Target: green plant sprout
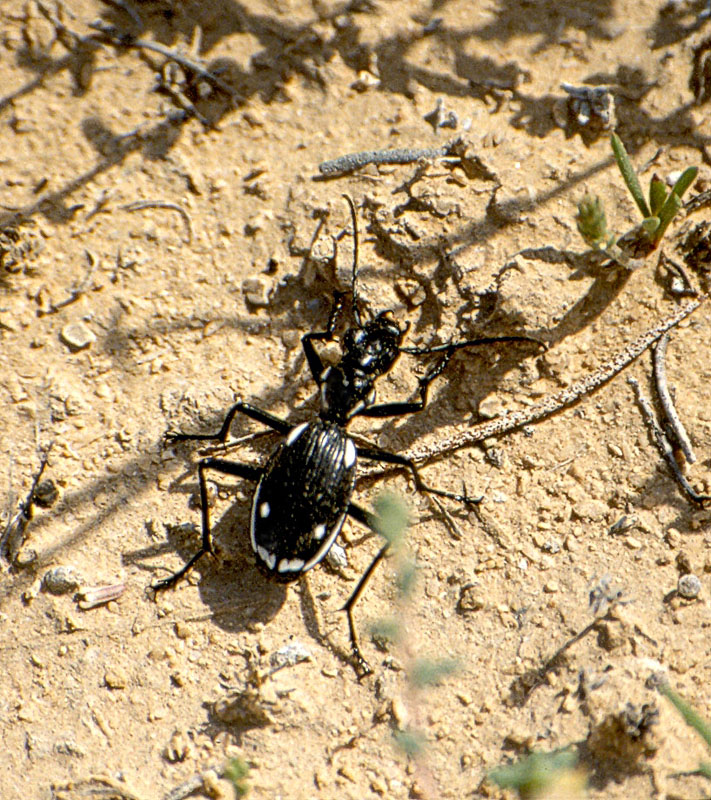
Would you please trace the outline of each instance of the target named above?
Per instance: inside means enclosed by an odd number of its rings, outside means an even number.
[[[514,789],[523,800],[548,800],[555,796],[576,797],[585,797],[586,779],[584,773],[577,768],[578,755],[570,748],[548,752],[534,752],[517,762],[496,768],[489,773],[489,779],[502,789]]]
[[[641,224],[624,237],[618,238],[608,230],[604,207],[599,197],[587,194],[578,205],[577,223],[578,229],[586,243],[593,249],[604,252],[622,266],[632,269],[639,265],[637,260],[630,257],[629,251],[646,256],[657,248],[671,222],[682,207],[681,199],[698,175],[698,168],[694,166],[685,169],[669,191],[664,182],[654,173],[650,181],[649,200],[645,198],[641,185],[621,139],[614,132],[611,136],[611,145],[616,162],[625,183],[643,217]],[[628,245],[624,250],[620,243]]]
[[[236,757],[229,762],[224,770],[223,775],[232,785],[234,789],[236,798],[242,798],[248,793],[249,789],[246,779],[249,772],[249,768],[245,761],[238,757]]]
[[[406,660],[406,670],[408,685],[406,705],[416,708],[419,704],[416,697],[417,692],[440,683],[458,670],[458,662],[451,658],[432,659],[414,657],[408,650],[409,639],[405,618],[406,605],[410,599],[417,575],[417,566],[407,544],[408,510],[402,499],[392,494],[383,494],[374,501],[373,528],[388,542],[390,555],[395,566],[394,584],[399,608],[394,615],[376,621],[370,628],[372,638],[397,646]],[[402,730],[396,730],[393,735],[396,746],[410,758],[416,758],[426,749],[427,739],[423,732],[409,725],[405,725]]]
[[[711,725],[689,704],[678,694],[674,691],[666,680],[662,680],[658,685],[659,692],[668,699],[683,718],[685,722],[697,732],[706,743],[711,750]],[[711,780],[711,762],[701,762],[699,765],[698,773]]]

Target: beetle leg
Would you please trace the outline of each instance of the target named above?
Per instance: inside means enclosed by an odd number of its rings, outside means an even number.
[[[174,586],[194,565],[205,553],[213,553],[213,549],[209,513],[209,505],[207,495],[207,485],[205,477],[205,469],[212,469],[223,474],[231,475],[255,482],[259,480],[263,473],[263,469],[255,466],[216,458],[204,458],[198,464],[198,473],[201,509],[202,531],[202,541],[200,549],[183,567],[173,574],[153,584],[151,589],[158,591]]]
[[[219,432],[215,434],[201,434],[167,433],[164,438],[164,442],[169,445],[175,443],[185,441],[215,441],[226,442],[230,427],[235,417],[239,412],[285,435],[289,432],[293,425],[272,414],[243,401],[239,400],[229,409]]]
[[[386,554],[391,545],[385,544],[373,559],[359,580],[357,585],[342,609],[346,612],[348,621],[351,647],[354,662],[359,679],[363,678],[372,673],[372,669],[361,653],[358,637],[353,614],[353,608],[361,596],[376,567]],[[374,532],[372,517],[367,511],[352,503],[348,506],[348,514]]]
[[[418,491],[428,493],[447,498],[470,505],[478,505],[483,497],[474,498],[465,493],[459,494],[431,487],[423,481],[415,464],[412,460],[400,455],[372,447],[357,447],[358,456],[368,459],[405,467],[411,472]]]

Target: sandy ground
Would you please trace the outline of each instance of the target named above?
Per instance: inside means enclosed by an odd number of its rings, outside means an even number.
[[[334,290],[348,290],[353,236],[343,192],[357,203],[361,238],[359,289],[364,317],[388,308],[409,325],[408,343],[423,345],[487,335],[532,335],[550,345],[546,353],[511,344],[461,351],[436,383],[426,412],[398,420],[356,420],[350,430],[396,453],[442,439],[502,410],[526,407],[574,382],[682,305],[654,252],[638,270],[594,269],[575,225],[576,204],[587,190],[602,196],[611,228],[621,234],[640,219],[614,165],[603,125],[577,126],[560,84],[610,86],[618,129],[643,180],[699,165],[694,194],[710,186],[708,107],[689,88],[695,48],[709,32],[700,3],[515,1],[405,0],[352,3],[313,0],[66,2],[61,25],[51,25],[33,2],[0,1],[0,253],[0,407],[2,528],[26,496],[44,449],[53,442],[45,473],[60,493],[52,507],[36,509],[14,561],[0,573],[0,794],[4,799],[97,797],[162,798],[178,786],[202,796],[230,797],[216,776],[235,757],[248,764],[252,796],[262,798],[501,797],[485,775],[527,752],[576,745],[594,798],[699,797],[709,786],[689,773],[706,755],[702,744],[645,681],[656,670],[711,718],[709,615],[711,512],[683,498],[653,445],[624,374],[570,410],[513,435],[457,450],[423,468],[431,485],[483,494],[479,515],[444,500],[444,513],[400,474],[360,482],[355,497],[366,508],[386,489],[404,495],[411,511],[410,545],[419,565],[417,586],[406,602],[397,596],[390,562],[377,571],[356,612],[373,675],[359,682],[350,660],[344,602],[379,545],[354,521],[343,528],[348,564],[340,572],[321,566],[295,585],[270,584],[257,569],[248,542],[250,484],[220,476],[213,516],[218,558],[206,557],[176,589],[152,598],[149,584],[185,563],[199,545],[195,446],[161,447],[165,431],[216,431],[236,395],[295,423],[314,415],[315,395],[299,337],[326,324]],[[710,315],[704,306],[674,331],[667,355],[667,374],[698,459],[686,472],[697,492],[711,492]],[[459,135],[468,144],[469,168],[443,163],[373,166],[330,180],[316,180],[322,160],[368,149],[441,146]],[[211,72],[202,78],[149,49],[98,44],[87,24],[97,19],[181,54]],[[80,588],[124,584],[117,600],[86,610],[72,591],[52,595],[40,581],[56,566],[72,568]],[[406,357],[377,385],[381,399],[410,397],[428,360]],[[555,662],[543,670],[555,651],[596,619],[589,592],[599,587],[622,599]],[[412,668],[422,659],[454,659],[458,668],[434,687],[416,688]],[[711,216],[703,209],[673,222],[663,252],[682,264],[685,234]],[[405,637],[385,648],[372,641],[371,626],[397,613]],[[277,441],[272,435],[230,452],[230,457],[260,464]],[[420,757],[410,760],[393,739],[402,730],[427,738]],[[651,396],[651,359],[647,352],[627,370]],[[674,592],[684,572],[700,579],[699,597],[688,601]],[[270,674],[293,651],[309,658]],[[233,436],[260,429],[240,418]]]

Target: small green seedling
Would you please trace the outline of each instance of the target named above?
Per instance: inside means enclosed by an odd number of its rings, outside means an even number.
[[[489,779],[501,788],[515,790],[523,800],[542,800],[557,796],[565,791],[565,797],[585,797],[586,779],[584,773],[577,768],[578,755],[570,748],[549,752],[533,752],[521,760],[509,765],[498,767],[489,773]]]
[[[631,248],[634,254],[647,255],[657,248],[671,222],[682,206],[681,199],[698,174],[698,167],[686,167],[669,192],[663,181],[654,173],[650,181],[649,200],[645,198],[641,185],[621,139],[614,132],[611,136],[611,145],[615,159],[624,181],[643,217],[641,225],[632,232],[632,241],[637,245]],[[627,252],[630,248],[620,248],[621,240],[608,231],[606,217],[602,201],[596,196],[586,195],[578,205],[577,226],[587,244],[594,249],[604,251],[621,265],[630,268],[637,266]],[[625,235],[625,244],[630,245],[629,235]]]
[[[696,731],[711,750],[711,726],[698,712],[670,687],[669,683],[664,680],[658,684],[658,688],[659,692],[668,699],[681,715],[686,723]],[[699,765],[698,773],[711,780],[711,763],[702,761]]]
[[[458,661],[452,658],[442,658],[432,659],[415,657],[411,651],[411,639],[406,622],[408,604],[411,598],[417,575],[417,565],[407,543],[408,510],[402,499],[389,493],[376,498],[372,520],[373,527],[388,543],[390,556],[395,572],[393,582],[396,592],[398,607],[393,615],[376,621],[371,627],[371,634],[376,640],[396,647],[403,658],[407,676],[407,685],[404,704],[416,710],[421,704],[419,692],[440,684],[459,669]],[[417,758],[427,746],[427,739],[423,731],[407,723],[402,729],[394,731],[393,736],[396,746],[410,758]]]
[[[247,795],[249,788],[246,779],[249,772],[249,768],[245,761],[238,757],[236,757],[229,762],[224,771],[223,775],[233,786],[237,798],[241,798]]]

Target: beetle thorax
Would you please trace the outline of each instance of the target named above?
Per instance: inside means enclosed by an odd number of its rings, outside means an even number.
[[[373,404],[375,397],[374,384],[377,378],[389,372],[398,358],[403,334],[396,322],[385,312],[363,326],[350,328],[345,332],[342,342],[343,356],[338,365],[326,368],[321,376],[320,415],[322,419],[345,425],[348,420]]]

